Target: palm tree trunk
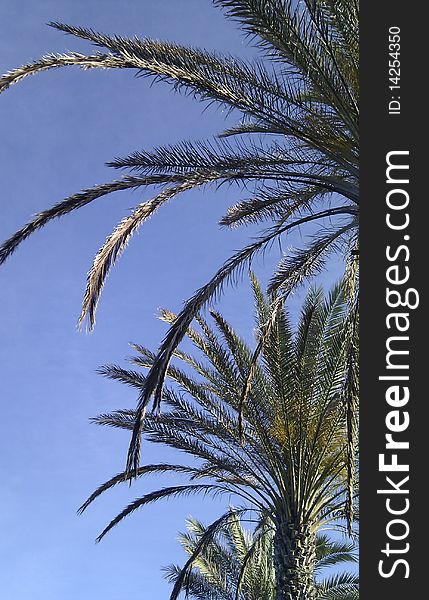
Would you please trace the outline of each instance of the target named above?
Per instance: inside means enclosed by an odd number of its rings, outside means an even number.
[[[314,580],[314,575],[316,543],[315,535],[311,530],[311,525],[299,523],[289,519],[278,518],[277,521],[274,542],[274,562],[276,577],[276,600],[314,600],[316,596],[316,590]]]

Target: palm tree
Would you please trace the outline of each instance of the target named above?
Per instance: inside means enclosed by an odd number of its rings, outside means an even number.
[[[255,369],[254,382],[245,406],[241,408],[241,389],[252,361],[252,351],[218,312],[212,312],[215,330],[199,315],[199,330],[189,329],[187,335],[196,348],[196,356],[177,348],[174,356],[185,365],[170,364],[167,374],[172,384],[164,389],[163,400],[167,408],[163,413],[146,415],[143,437],[150,442],[169,446],[191,457],[191,464],[155,464],[139,466],[136,473],[137,478],[153,473],[172,473],[184,475],[188,480],[182,485],[173,485],[147,493],[130,504],[111,521],[99,536],[99,541],[117,524],[140,507],[162,499],[192,494],[232,496],[241,502],[234,513],[240,517],[251,511],[256,511],[260,529],[271,527],[274,531],[274,566],[276,577],[276,600],[314,600],[317,592],[314,581],[317,531],[328,525],[345,530],[341,520],[350,509],[348,486],[349,449],[345,432],[347,424],[347,404],[344,399],[350,388],[350,376],[356,374],[349,366],[350,329],[347,322],[350,318],[344,287],[339,284],[325,300],[320,290],[310,290],[294,333],[286,309],[276,310],[274,322]],[[176,581],[171,598],[176,599],[195,560],[222,527],[232,519],[228,510],[208,527]],[[145,378],[140,372],[111,365],[100,370],[104,375],[140,389],[145,386]],[[133,430],[135,418],[134,410],[121,410],[95,418],[98,424]],[[271,305],[253,278],[257,329],[270,317]],[[102,493],[117,484],[132,480],[125,470],[100,486],[81,507],[82,512]],[[150,368],[157,357],[143,346],[134,346],[138,353],[133,362],[140,367]],[[163,310],[162,318],[169,323],[176,319],[173,314]]]
[[[188,597],[195,600],[275,600],[275,573],[272,559],[274,538],[272,530],[265,531],[264,536],[243,528],[239,518],[232,509],[232,518],[198,557],[183,587]],[[358,600],[358,576],[346,572],[326,577],[326,568],[334,567],[346,562],[357,563],[354,544],[330,540],[325,534],[319,534],[316,539],[315,582],[318,600]],[[202,536],[206,533],[207,529],[202,523],[195,519],[190,519],[187,524],[188,532],[179,535],[179,542],[189,557],[193,554]],[[164,569],[167,580],[174,584],[181,573],[181,568],[176,565],[170,565]]]
[[[165,42],[101,34],[89,29],[51,22],[53,27],[88,41],[103,49],[85,55],[80,53],[51,54],[9,72],[0,79],[0,92],[30,75],[51,69],[73,65],[85,68],[130,69],[142,75],[170,83],[175,90],[194,95],[198,99],[227,107],[237,115],[237,124],[212,141],[184,142],[151,150],[138,151],[109,163],[113,168],[127,170],[122,178],[80,192],[43,211],[5,242],[0,250],[0,263],[4,262],[23,240],[55,218],[63,216],[115,191],[160,186],[161,190],[150,200],[140,204],[119,223],[97,254],[90,270],[80,318],[81,325],[87,318],[90,329],[94,326],[96,309],[106,276],[136,230],[162,206],[182,192],[205,185],[237,182],[245,187],[250,181],[257,189],[253,196],[232,206],[221,221],[221,225],[231,227],[253,223],[270,222],[258,238],[231,257],[187,302],[172,324],[160,348],[140,397],[128,463],[128,470],[139,466],[138,440],[144,414],[152,397],[157,406],[161,401],[164,381],[170,359],[195,317],[256,255],[295,228],[312,223],[320,224],[317,233],[311,236],[307,246],[284,256],[272,276],[268,291],[282,299],[306,277],[314,275],[323,267],[329,254],[338,250],[347,257],[352,282],[356,274],[358,193],[358,0],[213,0],[265,51],[264,60],[250,63],[233,57]]]

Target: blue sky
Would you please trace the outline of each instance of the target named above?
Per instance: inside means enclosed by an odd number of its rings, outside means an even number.
[[[77,332],[75,325],[91,258],[115,224],[143,197],[141,191],[108,196],[46,229],[26,242],[0,271],[0,374],[2,405],[0,528],[3,536],[0,548],[1,597],[10,600],[70,600],[101,597],[105,600],[127,600],[168,597],[169,586],[163,581],[160,566],[184,559],[175,539],[189,514],[208,520],[219,516],[223,503],[189,499],[152,505],[125,521],[97,546],[93,541],[108,521],[137,494],[163,484],[168,479],[159,478],[105,495],[84,516],[76,517],[76,509],[97,484],[123,469],[129,438],[126,434],[89,425],[89,417],[112,409],[134,405],[135,393],[94,373],[97,367],[108,362],[122,363],[131,352],[128,343],[134,341],[155,349],[166,329],[155,317],[160,306],[174,310],[214,273],[223,260],[249,238],[251,230],[221,231],[216,224],[226,207],[243,195],[238,188],[189,192],[166,207],[136,235],[109,279],[100,303],[96,331],[89,335]],[[103,163],[136,150],[185,139],[208,138],[233,121],[218,110],[174,93],[166,84],[153,85],[127,71],[86,71],[66,69],[30,78],[6,92],[0,99],[0,162],[2,174],[0,236],[5,239],[34,213],[81,189],[116,177]],[[58,20],[107,32],[166,39],[250,57],[256,53],[232,24],[207,0],[123,0],[73,0],[3,0],[0,4],[0,72],[52,51],[86,50],[89,45],[45,26],[48,21]],[[221,303],[222,311],[249,338],[253,323],[246,285],[227,291]],[[267,258],[255,261],[256,272],[268,274],[280,252],[276,248]],[[147,461],[173,456],[169,451],[145,447]],[[293,298],[293,309],[300,303],[302,292]],[[289,240],[290,245],[301,243],[298,236]],[[336,279],[335,268],[328,279]]]

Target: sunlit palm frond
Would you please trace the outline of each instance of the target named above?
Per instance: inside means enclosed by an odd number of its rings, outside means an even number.
[[[231,509],[230,518],[225,520],[202,551],[195,553],[199,541],[208,529],[203,524],[194,519],[187,520],[188,533],[180,535],[179,541],[186,554],[194,557],[192,569],[188,574],[186,583],[181,586],[189,598],[196,600],[209,598],[215,600],[275,600],[275,574],[273,560],[274,537],[272,528],[266,526],[264,519],[251,529],[243,527],[243,522],[250,520],[239,516],[235,510]],[[316,543],[317,553],[315,573],[317,591],[315,599],[345,600],[345,593],[358,593],[358,578],[348,572],[326,578],[326,569],[336,565],[356,562],[355,545],[330,540],[326,535],[318,535]],[[183,571],[178,565],[170,565],[164,569],[166,580],[175,584]]]
[[[356,361],[358,356],[348,351],[356,333],[347,325],[350,318],[347,289],[340,283],[325,297],[319,289],[310,290],[295,328],[282,304],[272,317],[272,303],[263,293],[256,279],[252,276],[256,310],[256,335],[270,318],[274,323],[265,339],[246,404],[241,406],[242,387],[252,363],[254,352],[219,313],[211,311],[213,324],[199,316],[195,328],[188,329],[187,335],[198,351],[198,360],[180,349],[174,352],[166,373],[169,383],[161,392],[165,411],[146,415],[141,433],[146,442],[161,444],[177,450],[193,461],[189,464],[140,466],[136,474],[140,478],[156,472],[181,474],[189,483],[146,494],[126,507],[102,532],[101,537],[139,507],[162,498],[188,493],[223,494],[235,499],[269,530],[275,533],[274,568],[277,574],[276,586],[285,585],[281,575],[285,569],[298,579],[302,576],[288,560],[297,553],[294,564],[300,564],[301,559],[291,531],[298,531],[312,572],[318,559],[321,568],[342,562],[351,546],[338,543],[331,548],[327,559],[327,539],[314,537],[319,529],[342,524],[348,503],[349,452],[347,439],[348,413],[342,394],[349,376],[349,360]],[[130,430],[134,426],[136,411],[124,410],[97,417],[96,423]],[[242,548],[239,553],[242,562],[250,561],[254,551],[234,524],[230,530],[229,541]],[[126,470],[100,486],[83,505],[85,509],[102,493],[119,483],[131,480]],[[132,385],[135,372],[113,366],[102,369],[106,376]],[[151,370],[157,355],[136,344],[137,355],[133,364]],[[186,578],[198,563],[196,554],[186,566]],[[240,586],[246,584],[247,570],[238,569]],[[169,323],[177,317],[164,310],[161,318]],[[180,587],[175,586],[174,599],[183,587],[185,574]],[[199,578],[195,590],[205,589]],[[141,378],[136,376],[134,384],[141,387]],[[305,585],[314,585],[307,576]],[[239,434],[242,419],[244,435]]]

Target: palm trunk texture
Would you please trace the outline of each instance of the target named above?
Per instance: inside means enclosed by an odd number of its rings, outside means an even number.
[[[315,535],[311,530],[311,525],[299,523],[289,520],[279,520],[276,528],[274,550],[274,561],[276,576],[276,600],[313,600],[317,597],[314,579],[315,556],[316,544]]]

